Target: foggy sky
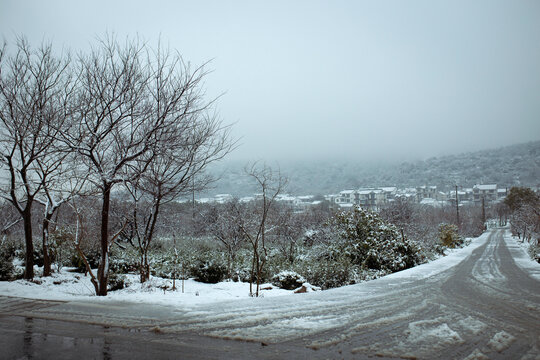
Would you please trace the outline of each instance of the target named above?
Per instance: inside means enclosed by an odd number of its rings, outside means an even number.
[[[501,146],[540,139],[540,1],[271,1],[41,1],[1,0],[0,5],[0,31],[6,40],[13,41],[14,35],[25,34],[35,46],[43,39],[52,40],[56,47],[66,46],[74,50],[83,49],[107,31],[116,33],[119,38],[138,34],[153,44],[160,38],[182,54],[185,60],[197,65],[212,59],[208,68],[213,70],[206,82],[208,98],[224,93],[218,104],[219,114],[225,123],[235,123],[233,133],[242,145],[228,158],[243,160],[263,159],[270,161],[290,159],[335,158],[365,160],[412,160]]]

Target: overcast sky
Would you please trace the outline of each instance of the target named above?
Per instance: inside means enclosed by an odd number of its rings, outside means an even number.
[[[209,67],[214,70],[206,81],[209,98],[225,92],[219,103],[219,112],[225,123],[234,123],[234,133],[242,145],[229,157],[242,160],[262,159],[267,160],[326,158],[393,160],[412,160],[501,146],[540,139],[540,1],[303,1],[53,1],[1,0],[0,5],[0,32],[10,42],[15,34],[25,34],[34,45],[43,39],[52,40],[56,46],[82,49],[107,30],[121,37],[139,35],[153,43],[160,37],[185,58],[196,65],[213,59]]]

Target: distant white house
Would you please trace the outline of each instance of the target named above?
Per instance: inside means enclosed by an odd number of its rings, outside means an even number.
[[[326,196],[326,199],[330,201],[331,204],[335,204],[341,208],[349,208],[355,205],[365,208],[374,209],[379,208],[388,201],[389,195],[393,199],[397,191],[397,188],[388,188],[384,189],[378,188],[363,188],[365,189],[349,190],[342,190],[339,194]]]
[[[420,186],[416,188],[417,200],[420,203],[424,198],[436,199],[438,194],[437,187],[438,186]]]
[[[476,203],[481,203],[484,198],[484,202],[493,202],[497,200],[498,196],[498,191],[497,184],[489,184],[485,185],[483,184],[481,185],[475,185],[473,188],[473,201]]]

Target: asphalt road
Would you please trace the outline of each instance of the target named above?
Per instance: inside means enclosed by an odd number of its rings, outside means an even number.
[[[0,358],[13,359],[68,359],[76,357],[98,359],[176,358],[180,359],[302,359],[306,358],[337,359],[389,358],[422,359],[540,359],[540,282],[517,266],[512,255],[514,249],[505,242],[502,230],[493,230],[486,242],[458,265],[421,279],[384,278],[356,286],[304,295],[231,302],[200,306],[195,309],[186,309],[123,303],[67,303],[22,299],[0,296]]]

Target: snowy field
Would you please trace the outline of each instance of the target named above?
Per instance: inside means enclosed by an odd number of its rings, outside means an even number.
[[[95,302],[120,301],[126,301],[139,303],[191,307],[195,305],[206,304],[232,300],[249,299],[249,284],[245,283],[228,281],[215,284],[206,284],[190,280],[185,280],[182,293],[182,280],[176,280],[176,291],[172,290],[173,284],[172,280],[153,277],[145,284],[141,284],[138,279],[138,275],[126,275],[129,286],[122,290],[110,291],[107,297],[97,297],[89,277],[79,273],[69,272],[70,268],[63,268],[60,273],[55,272],[51,277],[38,277],[32,282],[24,280],[18,280],[10,282],[0,282],[0,295],[21,297],[33,299]],[[431,262],[409,269],[388,275],[372,282],[379,282],[384,280],[385,286],[393,284],[418,280],[434,276],[458,264],[488,239],[489,231],[481,236],[471,240],[469,245],[463,248],[449,251],[447,255]],[[507,231],[505,237],[506,243],[518,265],[537,279],[540,279],[540,272],[538,264],[531,260],[524,249]],[[281,296],[307,296],[304,294],[296,294],[291,290],[283,290],[269,284],[262,284],[261,298]],[[320,295],[313,295],[324,297],[323,293],[350,291],[356,293],[363,284],[357,284],[335,289],[322,291]],[[40,269],[36,268],[36,273],[40,274]]]

